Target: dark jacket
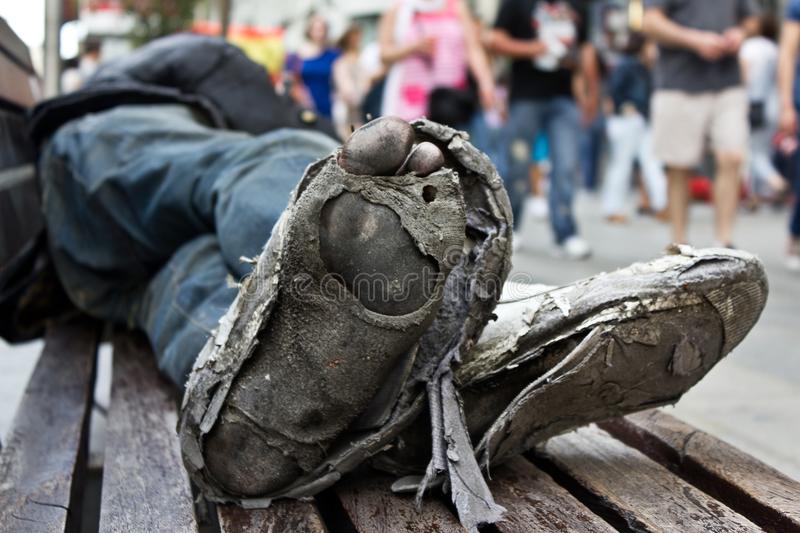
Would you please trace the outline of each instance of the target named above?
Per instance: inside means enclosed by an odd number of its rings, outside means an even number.
[[[614,112],[618,114],[624,104],[632,104],[645,118],[649,118],[649,103],[653,88],[653,79],[650,71],[636,56],[623,56],[619,64],[612,71],[607,82],[608,92],[614,104]]]
[[[179,102],[195,106],[206,114],[214,126],[259,134],[283,127],[311,128],[336,136],[331,124],[311,111],[302,109],[287,97],[276,93],[264,68],[250,60],[240,49],[218,38],[187,34],[179,34],[156,40],[138,49],[128,56],[102,65],[81,90],[42,102],[34,108],[30,116],[29,131],[34,142],[39,144],[63,124],[88,113],[101,111],[121,104]]]

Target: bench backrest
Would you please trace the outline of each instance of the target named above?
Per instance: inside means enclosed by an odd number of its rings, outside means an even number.
[[[41,92],[39,80],[34,69],[26,46],[14,33],[4,19],[0,18],[0,269],[42,228],[43,223],[40,211],[39,191],[35,179],[35,151],[27,137],[25,112],[39,100]]]

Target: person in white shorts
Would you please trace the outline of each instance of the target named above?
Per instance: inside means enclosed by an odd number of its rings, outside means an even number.
[[[647,0],[643,30],[659,43],[660,55],[656,70],[656,89],[652,103],[653,140],[655,155],[667,166],[669,207],[673,242],[687,243],[687,232],[689,193],[688,182],[692,169],[700,163],[708,142],[716,160],[716,173],[713,192],[716,212],[715,225],[717,245],[732,247],[732,234],[740,187],[740,173],[748,142],[748,100],[742,81],[737,55],[744,39],[758,32],[758,10],[755,0]]]

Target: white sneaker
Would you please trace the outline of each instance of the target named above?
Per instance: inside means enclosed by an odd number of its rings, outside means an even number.
[[[526,199],[525,205],[525,209],[533,219],[539,221],[547,219],[549,211],[547,200],[542,196],[531,196]]]
[[[516,253],[522,249],[522,237],[519,231],[514,231],[512,235],[512,253]]]
[[[785,265],[788,270],[792,272],[800,272],[800,255],[794,254],[790,254],[786,256]]]
[[[557,255],[563,258],[573,260],[584,260],[591,256],[592,250],[586,241],[578,235],[573,235],[557,246]]]

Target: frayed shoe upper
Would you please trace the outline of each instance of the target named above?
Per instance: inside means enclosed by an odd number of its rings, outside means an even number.
[[[418,140],[429,140],[441,147],[452,170],[444,169],[422,179],[411,176],[370,177],[349,175],[337,164],[335,155],[310,166],[257,262],[253,274],[243,282],[239,295],[198,358],[185,392],[179,430],[185,463],[193,480],[215,501],[235,501],[247,506],[264,506],[273,498],[309,496],[327,487],[391,442],[424,408],[426,386],[468,346],[475,341],[491,315],[510,267],[510,208],[502,182],[490,162],[455,131],[423,120],[413,124]],[[259,361],[274,362],[275,371],[264,376],[263,386],[275,386],[293,366],[281,360],[292,356],[292,343],[307,344],[305,357],[316,363],[338,365],[324,358],[326,343],[342,329],[337,320],[360,326],[349,348],[363,352],[362,344],[377,354],[393,349],[413,354],[412,368],[405,371],[399,392],[386,393],[371,422],[384,422],[379,427],[354,433],[342,432],[342,426],[368,427],[371,421],[342,420],[320,431],[327,439],[321,447],[315,440],[319,432],[284,434],[269,432],[259,436],[276,449],[284,449],[300,469],[285,486],[260,494],[231,493],[209,473],[202,446],[236,391],[236,377],[251,367],[250,357],[260,352]],[[419,310],[397,317],[371,311],[350,290],[343,293],[344,301],[331,302],[313,288],[330,272],[320,252],[319,224],[307,222],[319,220],[328,201],[342,194],[355,194],[371,202],[391,207],[421,253],[434,259],[442,275],[436,280],[434,294]],[[369,404],[383,392],[374,388],[363,391],[340,391],[339,402],[359,402],[365,411],[376,407]],[[295,411],[311,404],[301,398],[301,391],[284,390],[273,396],[274,405]],[[389,380],[397,365],[376,363],[354,372],[356,382],[360,374],[379,373]],[[290,331],[276,332],[276,324],[296,324]],[[298,288],[306,291],[302,305],[297,305]],[[312,406],[323,411],[318,419],[327,423],[323,404]],[[419,345],[397,346],[421,337]],[[264,354],[264,344],[273,343],[273,352]],[[365,383],[379,384],[381,380],[365,379]]]

